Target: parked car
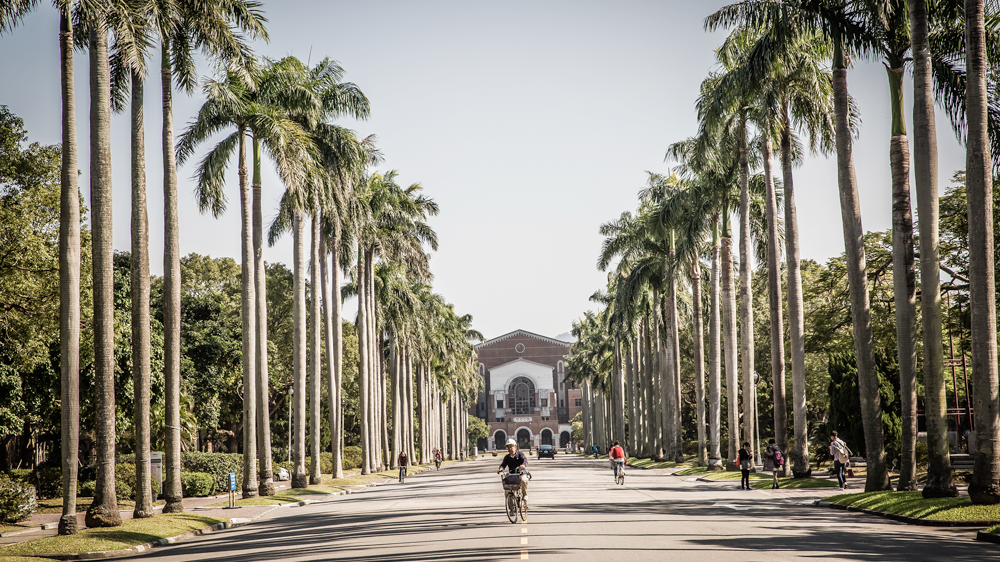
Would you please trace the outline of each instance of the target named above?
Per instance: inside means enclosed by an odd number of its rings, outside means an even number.
[[[287,469],[282,467],[279,471],[276,479],[279,481],[285,481],[290,480],[290,475]]]
[[[539,460],[544,457],[554,459],[555,455],[555,448],[551,445],[540,445],[538,449],[537,456]]]

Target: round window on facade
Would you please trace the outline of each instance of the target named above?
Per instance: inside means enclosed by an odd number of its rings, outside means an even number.
[[[519,343],[515,345],[515,351],[520,354],[524,352],[525,351],[525,347],[523,344]]]

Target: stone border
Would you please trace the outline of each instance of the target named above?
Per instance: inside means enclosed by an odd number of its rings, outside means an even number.
[[[1000,544],[1000,534],[994,533],[988,533],[984,531],[978,531],[977,533],[976,540],[979,541],[988,542],[996,544]]]
[[[245,525],[263,516],[281,508],[296,507],[333,501],[330,497],[355,493],[350,490],[345,489],[328,495],[322,500],[305,500],[279,505],[274,505],[251,518],[234,518],[206,527],[124,549],[109,551],[98,551],[68,554],[39,554],[23,555],[27,557],[46,558],[58,560],[90,560],[125,557],[142,553],[154,548],[175,543],[184,539]],[[359,492],[367,488],[388,484],[396,479],[386,479],[381,482],[372,482],[364,486]],[[192,511],[200,509],[222,509],[218,506],[213,507],[197,506]]]
[[[812,504],[819,507],[828,507],[853,512],[858,512],[878,516],[913,525],[939,527],[988,527],[993,525],[1000,524],[1000,521],[993,520],[981,521],[957,521],[935,520],[923,519],[900,515],[887,513],[858,507],[817,500]],[[1000,542],[1000,536],[998,536],[998,542]]]

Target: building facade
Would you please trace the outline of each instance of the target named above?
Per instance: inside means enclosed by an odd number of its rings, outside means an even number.
[[[477,403],[470,408],[469,413],[483,419],[490,428],[490,438],[479,440],[478,446],[480,450],[502,449],[509,438],[516,438],[520,448],[527,450],[546,443],[563,449],[570,444],[572,432],[570,421],[581,409],[582,391],[568,379],[569,371],[564,361],[571,344],[522,330],[517,330],[477,345],[479,361],[479,374],[484,378],[485,390],[479,394]]]

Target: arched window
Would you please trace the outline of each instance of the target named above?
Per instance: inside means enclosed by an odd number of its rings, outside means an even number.
[[[529,379],[525,377],[518,377],[511,381],[508,391],[509,397],[509,406],[515,415],[522,414],[531,414],[535,405],[535,388],[533,382]]]
[[[479,366],[479,372],[480,376],[485,378],[485,367],[483,363],[480,363]]]

